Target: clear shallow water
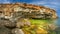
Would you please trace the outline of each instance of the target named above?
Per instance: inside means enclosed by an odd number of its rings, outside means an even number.
[[[54,20],[46,19],[48,20],[42,20],[34,19],[30,20],[32,25],[34,25],[38,27],[41,33],[47,34],[60,34],[60,18],[56,19],[52,19]],[[37,29],[36,29],[37,31],[39,30]],[[35,29],[34,27],[33,29]],[[41,30],[42,29],[44,30]],[[45,31],[45,29],[46,29],[46,30]],[[41,31],[42,31],[43,32],[41,32]],[[46,32],[47,32],[48,33],[46,33]]]
[[[55,20],[55,24],[59,27],[60,27],[60,18],[59,18]]]
[[[31,24],[28,28],[28,26],[25,26],[21,29],[23,30],[25,34],[60,34],[60,18],[52,20],[50,19],[43,20],[41,19],[30,19]],[[1,31],[1,30],[0,29],[0,31]]]
[[[60,18],[59,18],[54,21],[56,22],[54,22],[57,27],[55,30],[56,34],[60,34]]]
[[[53,21],[52,20],[48,20],[36,19],[30,19],[31,25],[30,27],[27,27],[28,31],[26,32],[29,32],[33,34],[48,34],[48,30],[51,29],[53,28],[49,28],[48,25],[50,24],[54,25],[52,23]],[[26,28],[23,29],[26,31]]]

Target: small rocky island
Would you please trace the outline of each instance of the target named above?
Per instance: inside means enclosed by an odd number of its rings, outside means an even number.
[[[38,25],[36,28],[36,25],[32,25],[30,21],[30,19],[56,19],[57,17],[56,11],[53,9],[47,7],[34,5],[33,4],[19,3],[11,3],[9,4],[0,4],[0,34],[42,34],[40,33],[44,34],[48,34],[49,33],[45,30],[41,28],[39,30]],[[35,31],[30,31],[30,30],[35,30],[37,32],[33,33]],[[51,28],[51,25],[48,26]],[[51,29],[54,30],[54,28]],[[45,26],[45,25],[44,24],[44,26]],[[27,29],[27,27],[28,27],[28,28]],[[36,29],[34,29],[34,28],[35,28]],[[26,29],[26,30],[25,31],[25,29]],[[29,31],[28,31],[28,30],[29,30]]]

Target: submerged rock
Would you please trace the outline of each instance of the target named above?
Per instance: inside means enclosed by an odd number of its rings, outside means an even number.
[[[18,28],[14,28],[16,29],[12,29],[12,34],[24,34],[23,30]]]
[[[11,34],[11,30],[5,27],[0,27],[0,34]]]
[[[22,3],[13,3],[15,4],[11,3],[13,4],[0,4],[0,34],[21,34],[25,34],[26,31],[26,34],[30,34],[30,33],[33,34],[33,33],[36,34],[37,32],[37,34],[41,34],[42,32],[42,34],[46,33],[47,34],[47,30],[46,32],[45,30],[41,28],[36,30],[36,32],[36,33],[35,32],[35,31],[30,31],[32,30],[37,27],[35,26],[30,26],[32,25],[29,20],[31,18],[36,18],[41,19],[39,18],[45,19],[50,18],[48,19],[53,19],[57,18],[57,15],[55,10],[53,9],[42,6],[39,6],[30,4]],[[24,29],[24,27],[29,27],[30,32],[28,33],[28,28],[27,31],[23,30],[25,31],[24,33],[22,29]],[[54,30],[56,28],[52,28],[56,26],[52,25],[49,25],[50,29]],[[28,19],[27,20],[27,18],[28,18]],[[37,23],[38,23],[38,22],[37,21]],[[35,22],[35,24],[36,24],[36,23]],[[52,27],[51,28],[51,26],[52,26]],[[30,28],[31,28],[31,29],[30,30]],[[12,33],[10,33],[10,32],[11,32]]]
[[[60,27],[58,27],[54,30],[56,33],[56,34],[60,34]]]
[[[15,22],[11,22],[9,21],[5,23],[5,26],[9,28],[15,28],[16,27],[16,23]]]
[[[29,20],[30,19],[28,19],[21,18],[17,20],[16,27],[20,28],[26,26],[30,26],[31,24]]]
[[[0,21],[0,26],[4,26],[9,28],[13,28],[17,25],[15,24],[17,23],[9,21],[9,19],[4,19],[3,17]]]

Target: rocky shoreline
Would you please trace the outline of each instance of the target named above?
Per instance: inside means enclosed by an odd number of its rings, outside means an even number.
[[[42,6],[38,6],[30,4],[22,3],[13,3],[11,4],[0,4],[0,34],[33,34],[34,33],[29,33],[24,30],[25,27],[31,27],[32,29],[32,26],[35,28],[35,26],[36,25],[31,25],[31,22],[28,20],[33,18],[36,19],[34,18],[39,19],[53,19],[57,18],[57,15],[55,10]],[[47,33],[46,30],[44,33],[48,34]],[[39,29],[38,28],[38,30],[39,30]],[[25,32],[26,33],[24,33],[24,32]]]

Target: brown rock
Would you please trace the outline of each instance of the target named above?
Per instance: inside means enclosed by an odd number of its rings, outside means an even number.
[[[9,28],[13,28],[16,27],[16,23],[14,22],[9,21],[9,19],[5,19],[4,18],[0,19],[0,26],[4,26]]]
[[[2,14],[1,15],[4,15],[2,17],[6,18],[6,19],[12,19],[14,16],[13,17],[14,13],[16,18],[18,18],[16,17],[18,15],[18,17],[21,17],[21,16],[24,17],[25,16],[25,17],[29,17],[30,18],[31,17],[31,18],[45,18],[48,17],[48,18],[57,18],[57,14],[56,14],[56,11],[53,9],[42,6],[37,6],[38,5],[26,4],[26,3],[16,3],[14,4],[12,3],[12,4],[0,4],[0,6],[3,6],[1,7],[2,10],[0,10],[0,12],[2,12]],[[19,13],[18,12],[21,12],[20,15],[18,15]],[[15,12],[18,13],[18,14],[15,14]],[[42,15],[43,14],[43,15]],[[47,15],[47,16],[46,16]]]
[[[31,24],[29,20],[27,19],[21,18],[17,20],[16,27],[20,28],[26,26],[30,26]]]
[[[0,34],[11,34],[11,30],[5,27],[2,27],[1,25],[0,30]]]
[[[12,29],[12,34],[24,34],[23,30],[18,28],[14,28],[16,29]]]

